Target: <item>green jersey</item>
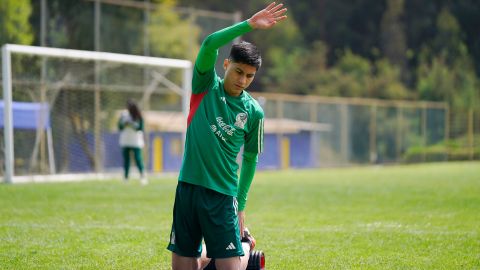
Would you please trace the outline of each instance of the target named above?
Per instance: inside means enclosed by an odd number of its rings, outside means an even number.
[[[202,186],[230,196],[237,196],[238,178],[237,172],[238,168],[237,157],[242,145],[245,152],[256,154],[263,151],[263,122],[264,114],[262,109],[254,98],[244,90],[239,97],[229,96],[224,89],[223,80],[217,74],[214,68],[214,64],[220,47],[229,42],[234,38],[251,30],[247,22],[243,22],[212,34],[203,43],[196,61],[192,84],[192,94],[190,102],[190,111],[188,116],[185,149],[182,166],[179,177],[180,181]]]

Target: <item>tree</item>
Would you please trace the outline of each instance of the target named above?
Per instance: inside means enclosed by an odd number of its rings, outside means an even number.
[[[94,6],[93,2],[79,1],[48,0],[46,3],[47,14],[46,23],[46,46],[74,49],[89,50],[94,50]],[[30,20],[35,33],[35,44],[40,44],[41,12],[41,1],[32,1],[32,6],[34,11]]]
[[[266,76],[262,77],[262,81],[268,91],[301,94],[314,94],[318,86],[321,81],[322,75],[326,70],[326,58],[327,48],[323,42],[315,42],[310,50],[299,47],[287,52],[282,48],[278,47],[269,51],[268,56],[272,61],[266,72]]]
[[[29,0],[2,0],[0,6],[0,29],[1,27],[0,36],[0,45],[7,43],[30,45],[33,40],[33,33],[31,27],[29,23],[29,18],[31,14],[32,10],[31,5]]]
[[[403,99],[409,99],[412,97],[411,93],[407,88],[402,81],[401,74],[401,68],[398,66],[393,64],[386,58],[375,61],[374,66],[374,70],[373,72],[368,96],[371,98],[390,99],[402,100]]]
[[[281,87],[285,89],[279,89],[277,84],[293,74],[298,74],[301,67],[307,64],[299,58],[303,53],[303,38],[295,21],[291,16],[289,18],[269,31],[263,31],[261,30],[253,31],[243,37],[244,39],[254,43],[259,49],[262,55],[262,67],[258,72],[257,76],[262,79],[253,81],[251,88],[260,91],[268,90],[274,87],[279,91],[284,91],[287,89],[291,89],[287,82]]]
[[[446,101],[456,109],[473,109],[478,103],[478,91],[476,88],[478,84],[478,80],[475,74],[475,69],[466,45],[462,40],[462,33],[457,20],[445,7],[437,17],[437,33],[432,43],[431,49],[425,46],[421,55],[421,61],[418,70],[418,81],[417,88],[421,98],[423,99],[439,101]]]
[[[198,38],[199,40],[200,29],[188,20],[183,20],[173,9],[175,5],[175,1],[169,0],[165,0],[152,12],[150,21],[148,27],[148,32],[151,43],[151,52],[153,56],[194,60],[199,49]]]
[[[404,0],[387,0],[387,8],[384,13],[381,24],[381,46],[383,54],[393,65],[400,67],[403,75],[406,76],[406,55],[407,51],[406,40],[402,18],[404,10]]]

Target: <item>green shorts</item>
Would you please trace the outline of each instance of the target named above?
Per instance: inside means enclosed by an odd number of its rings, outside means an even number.
[[[173,222],[170,237],[170,242],[167,249],[181,256],[188,257],[200,257],[202,250],[202,238],[204,238],[207,251],[207,257],[212,258],[224,258],[235,257],[244,255],[240,237],[237,212],[237,202],[235,197],[229,196],[204,187],[179,181],[177,187],[174,207],[173,212]]]

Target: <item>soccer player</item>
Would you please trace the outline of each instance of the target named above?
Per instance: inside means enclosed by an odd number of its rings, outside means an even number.
[[[236,38],[254,29],[268,29],[284,19],[286,10],[283,5],[273,2],[247,20],[218,31],[208,36],[203,42],[195,63],[192,85],[192,93],[188,118],[184,157],[176,191],[172,227],[168,248],[172,253],[172,268],[180,270],[197,269],[204,266],[204,258],[200,259],[202,252],[202,237],[206,246],[206,256],[214,259],[218,270],[246,269],[251,246],[245,244],[246,255],[241,242],[245,229],[244,225],[247,194],[255,172],[258,154],[263,150],[263,110],[259,105],[245,90],[253,80],[261,64],[261,57],[256,47],[252,43],[242,42],[232,46],[229,58],[224,60],[223,65],[225,72],[223,80],[218,76],[214,68],[218,53],[218,49]],[[239,180],[237,174],[238,166],[236,158],[242,146],[244,147],[242,166]]]

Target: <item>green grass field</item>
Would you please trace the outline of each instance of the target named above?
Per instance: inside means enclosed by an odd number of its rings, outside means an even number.
[[[372,167],[272,172],[260,172],[254,181],[247,206],[247,224],[257,239],[257,248],[265,251],[267,258],[267,269],[444,269],[480,269],[480,162],[466,162],[384,167]],[[137,182],[123,183],[119,180],[67,183],[0,185],[0,269],[169,269],[170,254],[165,248],[168,242],[174,193],[176,179],[153,179],[150,185],[143,187]]]

